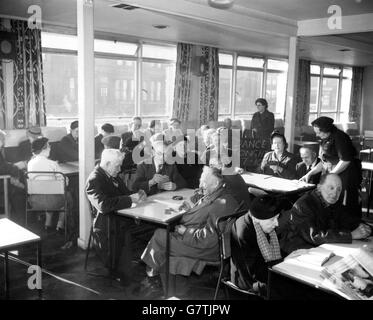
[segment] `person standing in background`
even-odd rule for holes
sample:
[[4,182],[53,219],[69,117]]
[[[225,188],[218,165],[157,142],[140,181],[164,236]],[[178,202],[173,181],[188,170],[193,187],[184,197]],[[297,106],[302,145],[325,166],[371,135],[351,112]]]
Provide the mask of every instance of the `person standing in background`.
[[269,139],[271,134],[274,130],[274,126],[275,120],[274,114],[268,110],[268,103],[266,99],[262,98],[259,98],[254,102],[257,107],[258,111],[254,113],[252,118],[251,125],[252,134],[254,139]]

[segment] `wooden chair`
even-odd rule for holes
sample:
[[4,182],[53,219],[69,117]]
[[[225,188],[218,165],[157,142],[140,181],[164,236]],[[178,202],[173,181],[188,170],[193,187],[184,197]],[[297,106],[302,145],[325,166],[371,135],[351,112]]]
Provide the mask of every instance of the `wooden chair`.
[[[67,179],[65,175],[61,172],[41,171],[29,171],[25,173],[26,187],[26,228],[28,224],[28,217],[29,213],[36,212],[65,212],[65,240],[67,240],[68,212],[67,189]],[[32,195],[63,195],[63,206],[59,208],[54,207],[50,207],[44,203],[39,203],[37,207],[31,207],[29,203],[29,197]],[[33,178],[30,178],[30,174],[34,176]]]
[[[219,249],[219,274],[214,295],[214,300],[216,300],[221,284],[224,284],[226,289],[229,287],[238,291],[243,292],[250,295],[257,295],[254,293],[250,292],[240,289],[232,283],[229,279],[229,275],[224,274],[230,262],[231,252],[230,239],[231,241],[231,232],[232,226],[236,220],[238,218],[244,214],[247,213],[247,209],[243,209],[245,203],[242,201],[238,207],[233,214],[221,217],[218,218],[215,223],[215,229],[217,233],[218,237]],[[225,292],[227,298],[228,296],[227,289]]]

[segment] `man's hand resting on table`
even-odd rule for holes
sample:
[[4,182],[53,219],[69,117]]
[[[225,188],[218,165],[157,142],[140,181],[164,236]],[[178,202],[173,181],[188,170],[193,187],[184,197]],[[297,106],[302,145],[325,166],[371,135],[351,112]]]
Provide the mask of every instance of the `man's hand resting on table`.
[[131,194],[130,197],[133,203],[139,203],[144,201],[145,199],[146,201],[147,196],[145,192],[143,192],[145,191],[140,189],[137,193]]
[[166,183],[159,184],[159,188],[163,190],[170,191],[176,190],[176,184],[172,182],[164,182]]
[[178,234],[183,235],[185,232],[187,228],[183,225],[177,225],[176,227],[175,225],[175,230]]
[[150,181],[149,179],[149,187],[150,187],[156,184],[160,185],[169,181],[169,177],[167,175],[163,175],[156,173]]
[[189,202],[185,201],[184,201],[179,208],[179,211],[185,211],[185,212],[191,209],[192,207]]
[[366,225],[367,224],[360,223],[358,227],[354,230],[351,233],[351,235],[353,240],[357,240],[366,238],[371,235],[371,230],[370,226]]

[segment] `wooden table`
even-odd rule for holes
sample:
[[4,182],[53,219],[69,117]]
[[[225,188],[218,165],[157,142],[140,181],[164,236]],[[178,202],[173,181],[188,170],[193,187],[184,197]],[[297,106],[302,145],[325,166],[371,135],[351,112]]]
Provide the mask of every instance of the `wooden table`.
[[[194,189],[181,189],[179,190],[162,192],[148,197],[146,201],[130,208],[117,211],[117,216],[127,217],[156,224],[167,229],[166,244],[166,262],[165,271],[166,275],[165,296],[168,297],[169,273],[170,240],[170,231],[179,221],[183,214],[177,211],[174,211],[170,213],[166,213],[165,210],[169,208],[177,209],[185,200],[189,200],[194,193]],[[182,196],[184,200],[173,200],[172,197],[176,195]]]
[[360,150],[360,158],[362,161],[362,155],[367,155],[368,157],[368,161],[372,161],[372,158],[373,148],[368,148],[370,149],[366,149]]
[[73,162],[58,163],[61,169],[60,171],[65,175],[68,176],[76,175],[79,174],[79,162],[77,161]]
[[364,246],[365,245],[373,247],[373,236],[366,241],[354,240],[351,244],[343,243],[324,244],[319,247],[321,247],[334,252],[336,256],[331,259],[323,266],[313,266],[300,261],[295,258],[291,258],[287,260],[275,265],[269,269],[268,280],[268,299],[272,299],[271,289],[273,289],[274,283],[274,278],[278,277],[278,276],[286,278],[305,285],[312,288],[322,291],[326,294],[336,296],[337,294],[332,291],[326,286],[323,284],[324,280],[321,276],[321,272],[325,266],[332,264],[340,259],[345,257]]
[[[37,235],[22,227],[10,220],[6,218],[2,218],[4,219],[0,219],[0,252],[4,252],[4,263],[5,285],[5,293],[6,299],[9,299],[9,274],[8,261],[9,251],[16,250],[20,247],[25,245],[34,244],[36,245],[37,257],[37,264],[41,270],[42,266],[41,251],[41,238]],[[38,288],[39,298],[42,298],[42,288]],[[40,277],[42,274],[40,271]]]
[[315,188],[315,185],[303,182],[296,180],[290,180],[267,175],[248,172],[242,173],[242,177],[248,186],[258,188],[267,192],[272,193],[292,194],[297,193],[304,192]]

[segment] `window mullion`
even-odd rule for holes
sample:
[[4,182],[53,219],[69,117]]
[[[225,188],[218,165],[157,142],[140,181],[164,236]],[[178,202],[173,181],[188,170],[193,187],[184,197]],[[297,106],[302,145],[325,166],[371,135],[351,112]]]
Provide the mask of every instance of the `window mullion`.
[[234,119],[235,115],[236,94],[237,73],[237,53],[233,53],[233,58],[232,77],[231,96],[230,106],[231,114],[231,118]]
[[319,90],[318,98],[317,111],[317,117],[320,117],[322,102],[322,98],[323,76],[323,70],[324,66],[322,65],[320,65],[320,73]]
[[138,47],[137,54],[136,70],[135,75],[135,84],[136,82],[135,91],[135,95],[136,99],[135,104],[135,116],[140,116],[141,114],[141,103],[142,83],[142,42],[140,42]]
[[338,89],[337,98],[337,111],[336,118],[337,122],[340,122],[340,115],[341,101],[341,97],[343,74],[343,68],[341,68],[341,71],[339,77]]
[[264,61],[264,68],[262,72],[263,72],[262,84],[261,97],[265,97],[263,98],[267,99],[266,94],[266,87],[267,71],[267,64],[268,60],[267,57]]

